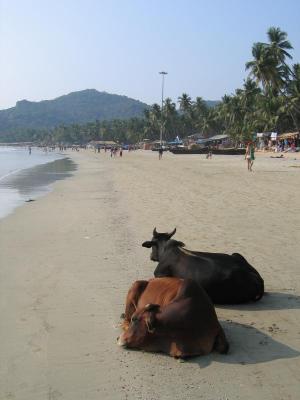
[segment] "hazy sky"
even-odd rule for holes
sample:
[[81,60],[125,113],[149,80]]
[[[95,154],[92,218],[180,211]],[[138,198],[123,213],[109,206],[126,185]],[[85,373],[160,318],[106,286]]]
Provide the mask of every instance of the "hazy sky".
[[34,101],[53,98],[74,91],[90,88],[128,96],[149,103],[160,102],[161,90],[161,76],[157,73],[162,70],[168,71],[164,94],[174,100],[185,91],[192,97],[201,96],[205,99],[220,99],[225,93],[229,94],[242,85],[246,75],[245,62],[251,60],[251,45],[257,41],[266,41],[266,31],[271,26],[278,26],[288,33],[288,37],[294,47],[294,62],[300,62],[300,0],[181,0],[0,0],[0,109],[15,106],[16,101],[23,99]]

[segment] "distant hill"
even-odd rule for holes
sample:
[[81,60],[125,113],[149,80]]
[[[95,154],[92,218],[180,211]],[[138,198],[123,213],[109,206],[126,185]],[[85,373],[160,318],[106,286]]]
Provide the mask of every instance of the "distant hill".
[[205,100],[205,102],[209,108],[212,108],[218,105],[221,101],[215,100]]
[[18,101],[15,107],[4,110],[0,110],[0,134],[18,130],[31,128],[35,129],[46,128],[51,128],[63,124],[84,123],[96,120],[128,119],[134,117],[141,117],[148,105],[139,101],[123,96],[98,91],[94,89],[88,89],[81,91],[73,92],[55,99],[37,102],[33,102],[25,100]]

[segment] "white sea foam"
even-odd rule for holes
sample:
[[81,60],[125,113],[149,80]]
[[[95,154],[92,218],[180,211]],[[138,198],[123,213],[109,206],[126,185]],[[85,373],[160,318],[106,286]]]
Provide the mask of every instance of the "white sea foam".
[[41,149],[33,148],[30,155],[27,148],[23,148],[5,147],[0,146],[0,181],[21,170],[24,169],[30,168],[35,166],[53,161],[62,157],[54,152],[50,152],[44,153]]

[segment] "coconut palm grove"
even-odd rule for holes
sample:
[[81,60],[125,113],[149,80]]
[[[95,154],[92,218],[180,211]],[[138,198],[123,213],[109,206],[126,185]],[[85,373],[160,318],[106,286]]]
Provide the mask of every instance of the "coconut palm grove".
[[293,47],[288,39],[288,35],[278,27],[270,27],[267,32],[266,41],[254,43],[252,49],[252,60],[247,61],[245,65],[245,78],[243,87],[236,89],[234,94],[225,94],[220,101],[211,103],[204,100],[199,96],[193,99],[185,92],[177,99],[166,98],[162,108],[159,104],[155,104],[145,109],[142,117],[101,121],[97,120],[82,124],[61,125],[50,129],[24,129],[20,128],[4,138],[8,141],[36,141],[48,144],[61,142],[70,143],[86,143],[92,140],[112,140],[122,143],[135,143],[145,139],[155,140],[159,139],[161,123],[163,120],[163,138],[168,141],[174,139],[177,135],[181,138],[195,133],[199,133],[206,137],[217,134],[228,134],[235,142],[245,142],[256,132],[266,132],[275,131],[279,133],[295,131],[299,131],[300,119],[300,63],[293,63],[292,51]]

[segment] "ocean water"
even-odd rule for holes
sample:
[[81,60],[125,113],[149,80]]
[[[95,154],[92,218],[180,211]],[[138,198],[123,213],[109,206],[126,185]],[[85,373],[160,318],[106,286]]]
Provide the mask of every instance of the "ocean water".
[[27,148],[0,147],[0,219],[12,212],[17,207],[29,200],[33,200],[47,193],[51,190],[51,186],[56,180],[63,179],[71,175],[76,168],[76,164],[64,155],[54,152],[46,152],[33,147],[30,155]]

